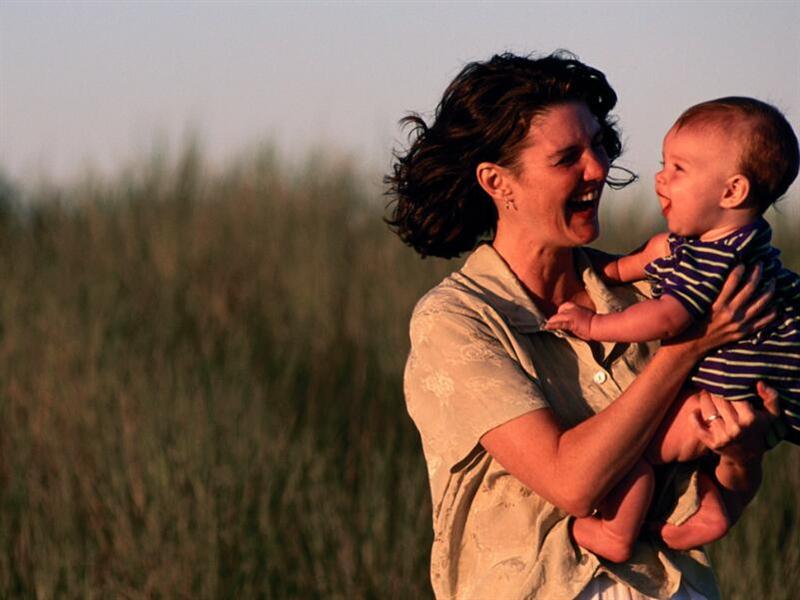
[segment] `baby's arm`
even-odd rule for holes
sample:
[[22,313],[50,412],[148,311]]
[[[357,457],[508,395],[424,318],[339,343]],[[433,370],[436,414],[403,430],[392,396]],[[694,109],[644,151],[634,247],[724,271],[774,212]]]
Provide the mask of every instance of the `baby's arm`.
[[610,261],[602,266],[602,273],[606,279],[616,282],[623,283],[641,280],[646,277],[645,266],[654,260],[669,254],[669,247],[667,239],[668,233],[658,233],[639,248],[628,254]]
[[657,299],[648,300],[635,304],[620,312],[605,314],[599,314],[570,302],[560,305],[557,314],[548,319],[545,328],[549,330],[562,329],[573,333],[582,339],[589,340],[629,342],[639,342],[673,337],[685,329],[693,321],[690,313],[678,300],[668,293]]

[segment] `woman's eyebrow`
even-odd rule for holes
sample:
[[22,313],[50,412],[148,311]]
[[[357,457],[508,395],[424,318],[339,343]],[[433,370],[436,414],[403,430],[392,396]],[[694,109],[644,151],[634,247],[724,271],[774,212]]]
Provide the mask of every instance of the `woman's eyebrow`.
[[573,144],[563,148],[558,149],[549,155],[549,158],[553,159],[556,158],[560,158],[566,155],[579,150],[582,146],[578,144]]
[[[575,143],[556,150],[548,156],[550,158],[558,158],[581,149],[583,145],[582,143]],[[598,139],[602,137],[603,132],[601,128],[598,127],[592,134],[591,139],[594,144]]]

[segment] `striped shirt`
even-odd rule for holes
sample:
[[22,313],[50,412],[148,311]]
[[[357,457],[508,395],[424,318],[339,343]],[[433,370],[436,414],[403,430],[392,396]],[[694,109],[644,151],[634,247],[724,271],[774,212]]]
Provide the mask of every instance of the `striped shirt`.
[[773,302],[779,316],[771,324],[747,338],[721,348],[704,359],[698,366],[692,380],[696,385],[730,400],[760,401],[755,391],[755,382],[763,380],[778,390],[782,396],[784,419],[789,430],[788,439],[800,445],[800,314],[800,276],[784,268],[779,258],[780,252],[771,245],[771,227],[762,217],[722,239],[708,242],[671,234],[668,238],[670,254],[651,262],[645,270],[653,281],[653,293],[656,298],[666,293],[677,299],[695,319],[708,313],[730,271],[742,262],[749,268],[760,263],[764,269],[758,294],[762,293],[770,281],[774,280],[776,285]]

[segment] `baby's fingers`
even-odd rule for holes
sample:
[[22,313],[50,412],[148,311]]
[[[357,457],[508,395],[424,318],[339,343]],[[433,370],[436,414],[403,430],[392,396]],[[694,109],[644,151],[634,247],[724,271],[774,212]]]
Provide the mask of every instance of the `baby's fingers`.
[[559,305],[557,313],[558,314],[568,313],[577,308],[577,306],[575,303],[567,301]]
[[544,329],[549,331],[568,328],[570,321],[566,316],[555,315],[547,320],[544,325]]

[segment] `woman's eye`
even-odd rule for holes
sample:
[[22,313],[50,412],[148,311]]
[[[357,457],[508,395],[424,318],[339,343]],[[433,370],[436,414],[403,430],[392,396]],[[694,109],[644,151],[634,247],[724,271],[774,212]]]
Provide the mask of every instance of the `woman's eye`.
[[568,153],[561,158],[556,165],[563,166],[569,166],[573,164],[578,161],[579,155],[576,153]]

